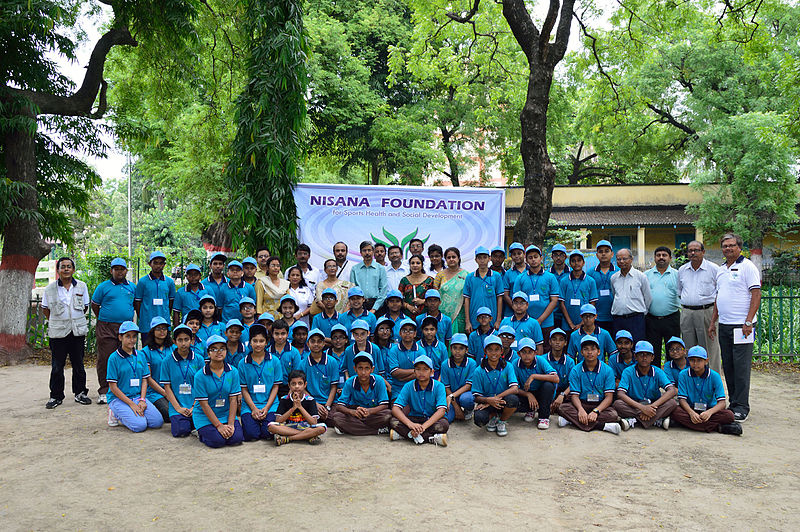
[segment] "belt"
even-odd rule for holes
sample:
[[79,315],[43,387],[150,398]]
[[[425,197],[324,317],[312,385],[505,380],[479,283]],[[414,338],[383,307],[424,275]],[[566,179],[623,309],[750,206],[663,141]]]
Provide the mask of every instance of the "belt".
[[660,320],[670,318],[674,316],[680,312],[678,311],[675,312],[668,315],[660,316],[656,316],[648,313],[648,317],[653,319]]
[[633,313],[621,315],[615,315],[612,317],[621,318],[628,318],[640,316],[644,315],[644,313],[642,312],[635,312]]
[[714,303],[708,303],[710,304],[700,305],[683,305],[681,306],[685,309],[694,310],[704,310],[713,307]]

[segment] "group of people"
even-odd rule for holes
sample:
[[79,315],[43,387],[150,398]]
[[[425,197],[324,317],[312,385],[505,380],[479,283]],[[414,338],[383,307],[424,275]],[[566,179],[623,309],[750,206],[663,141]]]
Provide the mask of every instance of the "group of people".
[[[163,273],[167,258],[159,251],[149,255],[150,272],[135,284],[128,280],[125,260],[113,259],[110,279],[100,284],[89,299],[87,285],[73,278],[75,264],[67,257],[57,261],[59,279],[47,287],[42,305],[48,318],[52,357],[50,409],[64,401],[64,363],[69,356],[73,367],[73,392],[78,403],[90,404],[82,362],[89,305],[97,316],[99,403],[109,403],[108,423],[140,431],[169,421],[174,437],[194,434],[212,448],[269,438],[280,444],[303,439],[316,444],[327,428],[355,435],[388,433],[391,438],[446,445],[449,423],[466,419],[502,437],[508,433],[507,421],[516,411],[543,430],[549,427],[551,414],[558,414],[558,424],[619,433],[636,425],[669,428],[671,421],[696,430],[741,434],[740,423],[749,415],[749,386],[753,325],[761,298],[758,269],[741,254],[742,239],[730,233],[720,241],[726,261],[721,267],[705,260],[702,242],[688,244],[689,262],[677,270],[670,267],[671,251],[663,246],[655,251],[655,267],[643,273],[633,268],[630,249],[615,250],[605,239],[596,245],[597,266],[586,271],[583,253],[557,245],[551,249],[552,266],[545,270],[541,248],[513,243],[507,249],[474,249],[476,271],[462,270],[460,250],[431,245],[425,258],[422,240],[411,241],[409,261],[403,261],[400,247],[361,242],[361,263],[347,261],[347,245],[338,241],[322,273],[309,264],[310,248],[301,243],[296,250],[297,263],[283,271],[281,262],[265,248],[239,262],[219,254],[212,256],[207,278],[196,265],[187,265],[181,289]],[[720,361],[729,387],[727,397],[719,373]]]

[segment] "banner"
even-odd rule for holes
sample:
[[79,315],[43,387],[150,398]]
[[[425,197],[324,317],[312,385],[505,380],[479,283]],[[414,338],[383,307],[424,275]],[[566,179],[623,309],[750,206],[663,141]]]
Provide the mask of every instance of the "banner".
[[475,270],[474,251],[478,246],[490,248],[503,244],[505,228],[505,190],[492,188],[470,188],[312,184],[302,183],[296,187],[294,195],[297,208],[299,239],[311,248],[311,265],[321,268],[325,260],[333,257],[332,248],[337,241],[342,241],[348,245],[348,260],[356,263],[360,262],[359,243],[366,241],[400,245],[405,260],[408,256],[408,245],[411,239],[418,238],[424,242],[426,258],[428,245],[437,244],[444,249],[453,246],[458,248],[462,255],[462,268]]

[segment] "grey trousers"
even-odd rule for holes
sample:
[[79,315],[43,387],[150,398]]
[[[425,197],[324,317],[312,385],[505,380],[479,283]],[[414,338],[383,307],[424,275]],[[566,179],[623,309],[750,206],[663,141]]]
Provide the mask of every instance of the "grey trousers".
[[752,360],[754,344],[733,344],[733,329],[742,327],[743,325],[719,324],[719,342],[723,369],[729,396],[729,409],[736,413],[748,414],[750,409],[749,400],[749,394]]
[[713,306],[707,309],[697,310],[682,308],[680,322],[681,336],[685,343],[687,350],[695,345],[699,345],[705,348],[708,353],[710,368],[721,374],[722,370],[719,342],[717,338],[710,339],[707,332],[713,313]]

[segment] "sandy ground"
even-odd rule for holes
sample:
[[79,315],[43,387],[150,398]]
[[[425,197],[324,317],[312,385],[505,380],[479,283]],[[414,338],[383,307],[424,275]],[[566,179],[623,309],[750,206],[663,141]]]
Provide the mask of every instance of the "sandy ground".
[[[621,435],[553,427],[545,433],[515,417],[504,440],[466,423],[451,427],[449,448],[389,441],[387,437],[356,438],[327,433],[322,445],[293,444],[277,448],[271,443],[247,443],[237,448],[211,451],[194,438],[174,440],[167,427],[138,434],[106,426],[106,406],[80,406],[70,399],[53,411],[45,410],[49,367],[20,366],[0,368],[0,433],[0,530],[225,530],[328,529],[354,530],[439,528],[496,530],[503,528],[648,530],[657,528],[691,530],[798,530],[797,513],[800,508],[800,450],[796,442],[800,411],[800,380],[796,374],[754,374],[752,394],[753,412],[741,437],[696,433],[683,429],[634,429]],[[768,408],[768,395],[777,392],[790,400],[778,409]],[[90,369],[90,389],[97,389]]]

